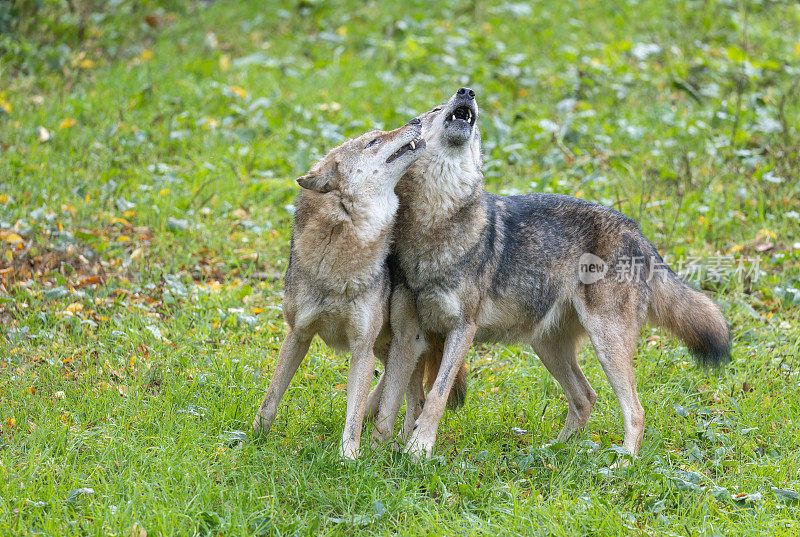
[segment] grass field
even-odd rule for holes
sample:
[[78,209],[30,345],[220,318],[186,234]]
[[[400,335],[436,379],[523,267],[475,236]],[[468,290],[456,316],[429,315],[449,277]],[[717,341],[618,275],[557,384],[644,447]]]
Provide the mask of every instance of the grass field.
[[[715,535],[748,534],[796,535],[800,524],[800,105],[800,7],[792,1],[674,1],[406,2],[396,5],[374,2],[100,2],[44,0],[38,10],[15,0],[0,7],[0,535],[260,535],[400,533],[404,535]],[[660,330],[642,332],[636,368],[647,424],[641,457],[626,470],[608,471],[623,439],[619,406],[590,348],[580,356],[599,398],[583,438],[566,445],[547,445],[561,427],[567,404],[560,389],[528,347],[482,346],[471,351],[468,403],[442,420],[435,460],[416,466],[404,455],[369,449],[357,463],[343,464],[335,457],[344,416],[347,360],[316,341],[292,384],[270,437],[253,441],[248,429],[267,386],[285,329],[279,307],[298,177],[330,147],[369,128],[396,126],[445,99],[463,84],[477,90],[487,189],[499,193],[558,192],[608,204],[635,218],[666,258],[718,301],[733,327],[733,362],[718,373],[699,370],[679,342]]]

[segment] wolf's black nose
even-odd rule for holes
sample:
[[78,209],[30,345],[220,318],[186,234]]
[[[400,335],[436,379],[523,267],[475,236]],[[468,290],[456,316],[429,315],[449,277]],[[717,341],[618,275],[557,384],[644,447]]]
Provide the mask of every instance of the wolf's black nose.
[[408,124],[416,125],[421,123],[420,119],[418,118],[414,118],[408,122],[410,123]]
[[472,89],[463,87],[458,90],[457,94],[462,96],[466,96],[469,99],[474,99],[475,95],[475,93]]

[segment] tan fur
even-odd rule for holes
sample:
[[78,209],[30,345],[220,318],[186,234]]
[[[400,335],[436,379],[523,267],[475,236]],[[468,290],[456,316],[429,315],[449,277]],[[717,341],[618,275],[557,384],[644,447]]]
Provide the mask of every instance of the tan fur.
[[388,344],[388,303],[391,285],[386,259],[389,251],[392,228],[398,203],[394,190],[398,180],[424,149],[419,122],[413,122],[391,132],[374,131],[342,144],[313,166],[309,173],[297,179],[303,189],[298,196],[290,259],[285,279],[283,309],[288,329],[268,391],[253,423],[253,433],[267,432],[275,418],[279,403],[316,334],[334,349],[352,352],[347,384],[347,409],[340,453],[343,457],[354,458],[358,455],[363,417],[366,411],[372,412],[378,395],[368,397],[377,353],[385,355]]

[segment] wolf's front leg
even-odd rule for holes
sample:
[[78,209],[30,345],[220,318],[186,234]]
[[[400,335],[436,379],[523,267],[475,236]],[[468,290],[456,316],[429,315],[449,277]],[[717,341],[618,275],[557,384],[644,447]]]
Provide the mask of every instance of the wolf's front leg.
[[277,364],[266,395],[254,420],[252,428],[255,435],[268,432],[276,416],[279,403],[288,387],[300,364],[307,353],[314,334],[308,335],[289,328],[280,350]]
[[372,342],[358,342],[352,350],[351,362],[348,374],[347,391],[347,404],[345,424],[340,449],[340,456],[349,459],[355,459],[359,453],[362,426],[375,364]]
[[477,325],[473,323],[462,323],[449,333],[445,340],[442,363],[435,381],[427,396],[423,410],[412,435],[406,445],[406,451],[412,454],[418,460],[431,457],[437,434],[438,426],[444,412],[448,398],[456,378],[458,372],[462,366],[477,329]]
[[373,445],[384,444],[392,437],[396,418],[413,371],[424,346],[424,340],[420,333],[414,298],[410,291],[399,285],[393,292],[391,300],[391,312],[392,338],[384,374],[383,388],[373,430]]
[[410,337],[397,337],[393,339],[388,361],[384,375],[385,379],[383,390],[374,423],[373,433],[373,445],[385,444],[393,435],[395,423],[407,387],[418,358],[419,353],[415,353],[415,346],[416,336]]

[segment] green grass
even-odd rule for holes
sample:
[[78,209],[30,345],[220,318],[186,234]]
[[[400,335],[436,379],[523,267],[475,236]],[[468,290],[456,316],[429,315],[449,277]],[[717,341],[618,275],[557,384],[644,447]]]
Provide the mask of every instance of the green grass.
[[[655,534],[660,535],[797,534],[800,482],[800,292],[800,136],[800,10],[794,1],[581,1],[525,3],[405,2],[398,6],[350,1],[281,3],[231,2],[123,2],[113,10],[100,3],[46,1],[20,21],[4,6],[0,13],[0,427],[0,534],[64,535],[275,534]],[[647,235],[676,267],[700,260],[696,283],[719,301],[733,327],[733,363],[718,373],[702,372],[674,339],[657,330],[642,332],[636,368],[647,425],[641,456],[626,472],[606,470],[623,438],[619,408],[590,348],[580,355],[587,376],[600,395],[588,428],[577,443],[542,447],[561,427],[567,404],[556,383],[527,347],[484,346],[471,353],[468,403],[442,421],[435,460],[418,466],[398,454],[368,450],[357,463],[343,464],[335,457],[344,416],[347,361],[316,341],[287,394],[270,437],[236,443],[225,436],[248,428],[266,388],[285,329],[279,307],[297,177],[332,146],[369,128],[396,126],[445,99],[464,84],[476,90],[480,105],[487,189],[498,192],[556,191],[606,203],[637,219]],[[750,274],[714,279],[713,264],[745,267]]]

